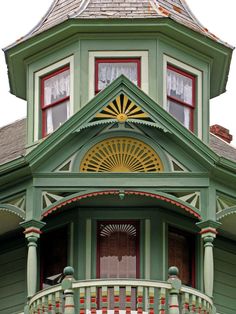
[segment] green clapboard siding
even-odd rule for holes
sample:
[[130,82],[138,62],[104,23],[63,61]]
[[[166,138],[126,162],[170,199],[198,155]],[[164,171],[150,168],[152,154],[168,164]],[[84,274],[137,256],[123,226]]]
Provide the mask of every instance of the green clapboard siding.
[[0,254],[0,314],[10,314],[23,312],[23,310],[26,298],[26,248],[22,246],[8,251]]
[[214,252],[215,260],[215,272],[214,295],[214,302],[217,309],[217,313],[224,314],[235,314],[236,304],[236,254],[231,253],[219,248],[215,248]]

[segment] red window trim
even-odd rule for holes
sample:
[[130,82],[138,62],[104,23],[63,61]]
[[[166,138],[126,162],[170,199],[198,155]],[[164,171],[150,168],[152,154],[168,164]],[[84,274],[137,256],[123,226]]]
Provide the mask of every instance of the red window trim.
[[140,221],[138,220],[130,220],[132,221],[126,220],[111,220],[113,221],[107,220],[101,220],[103,221],[98,220],[97,223],[97,246],[96,269],[96,278],[100,278],[100,243],[99,238],[100,240],[99,233],[99,226],[102,224],[134,224],[136,227],[137,232],[136,251],[137,255],[136,268],[136,278],[139,279],[140,277]]
[[190,110],[190,129],[193,133],[194,129],[194,110],[196,106],[196,78],[195,76],[184,71],[169,64],[167,65],[167,69],[168,69],[179,74],[191,79],[193,88],[192,91],[192,104],[189,104],[183,101],[182,101],[175,97],[167,95],[167,100],[173,101],[174,102],[178,104],[189,108]]
[[71,66],[67,65],[41,78],[40,85],[40,98],[42,114],[42,136],[44,137],[48,135],[46,131],[46,110],[51,107],[58,105],[70,99],[70,95],[65,97],[61,99],[51,103],[47,105],[44,104],[44,83],[46,80],[59,74],[70,69],[70,67]]
[[[181,235],[185,236],[187,238],[189,246],[191,257],[191,265],[189,265],[191,273],[190,272],[191,281],[191,285],[194,289],[196,286],[196,256],[195,249],[196,247],[194,234],[187,231],[176,228],[177,227],[168,226],[168,235],[169,237],[169,232],[172,232]],[[176,266],[174,265],[169,265],[172,266]],[[168,251],[169,253],[169,249],[168,247]]]
[[95,94],[96,94],[102,90],[99,90],[98,87],[98,69],[99,63],[118,63],[122,62],[124,63],[128,63],[132,62],[137,64],[137,85],[140,89],[141,87],[141,58],[136,58],[117,57],[113,58],[95,58]]

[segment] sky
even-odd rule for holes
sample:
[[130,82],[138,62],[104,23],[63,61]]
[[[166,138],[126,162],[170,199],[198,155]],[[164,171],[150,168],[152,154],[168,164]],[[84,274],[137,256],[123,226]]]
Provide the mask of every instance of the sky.
[[[7,0],[2,3],[0,11],[0,27],[1,31],[0,40],[0,48],[3,48],[15,41],[29,32],[40,20],[44,15],[51,4],[53,0]],[[235,5],[234,0],[199,0],[185,0],[194,14],[203,25],[211,32],[234,47],[236,46],[236,30]],[[234,138],[232,144],[236,147],[236,56],[233,55],[227,87],[227,91],[223,94],[211,100],[210,105],[210,124],[219,124],[229,129]],[[1,99],[0,108],[0,127],[8,124],[26,116],[26,102],[17,98],[9,93],[9,88],[4,53],[0,50],[0,95]]]

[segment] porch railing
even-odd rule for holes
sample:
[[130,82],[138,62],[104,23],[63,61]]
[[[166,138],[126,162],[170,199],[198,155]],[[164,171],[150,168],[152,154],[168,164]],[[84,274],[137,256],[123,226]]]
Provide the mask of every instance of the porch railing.
[[166,282],[134,279],[130,280],[123,279],[103,280],[75,281],[73,277],[73,269],[67,266],[64,271],[65,277],[61,284],[41,291],[31,298],[29,305],[29,313],[32,314],[111,314],[185,314],[214,314],[214,307],[211,298],[195,289],[182,285],[178,277],[178,271],[176,267],[169,268],[169,278]]

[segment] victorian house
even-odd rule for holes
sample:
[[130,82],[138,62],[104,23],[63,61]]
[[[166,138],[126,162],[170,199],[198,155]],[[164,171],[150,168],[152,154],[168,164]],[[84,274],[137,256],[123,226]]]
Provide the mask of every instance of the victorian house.
[[38,313],[92,314],[145,313],[155,314],[202,313],[236,314],[236,150],[229,144],[231,137],[228,130],[216,125],[209,130],[209,100],[225,92],[233,48],[211,33],[199,23],[184,0],[55,0],[39,24],[24,37],[4,49],[8,70],[11,93],[27,101],[27,118],[0,129],[0,314]]

